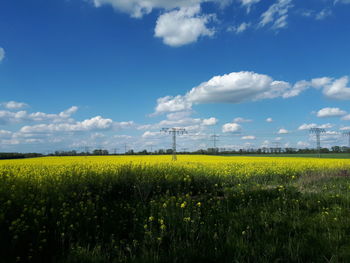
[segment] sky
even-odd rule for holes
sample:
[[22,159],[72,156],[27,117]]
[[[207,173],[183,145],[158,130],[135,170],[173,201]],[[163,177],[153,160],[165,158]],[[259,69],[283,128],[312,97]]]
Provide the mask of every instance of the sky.
[[72,150],[83,151],[87,146],[91,149],[99,148],[122,153],[126,150],[153,150],[171,148],[172,143],[170,134],[161,132],[161,128],[184,128],[188,133],[178,136],[177,150],[194,150],[213,147],[213,134],[218,136],[217,147],[228,149],[244,149],[275,146],[299,148],[315,148],[315,137],[309,133],[310,128],[320,127],[326,129],[321,138],[321,147],[346,146],[349,140],[342,134],[350,131],[350,0],[109,0],[3,0],[0,9],[0,152],[35,152],[48,153],[57,150]]

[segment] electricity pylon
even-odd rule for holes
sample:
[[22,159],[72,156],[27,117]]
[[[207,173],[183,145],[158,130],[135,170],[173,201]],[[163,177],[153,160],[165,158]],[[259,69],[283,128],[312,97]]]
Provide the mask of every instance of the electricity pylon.
[[316,135],[317,147],[318,157],[322,156],[321,155],[320,150],[321,149],[320,142],[320,135],[323,133],[325,133],[325,129],[321,128],[311,128],[310,131],[311,134],[315,134]]
[[217,147],[217,143],[219,136],[214,133],[215,134],[211,136],[211,137],[213,141],[213,147],[214,145],[213,149],[216,151],[218,151]]
[[347,132],[343,132],[343,135],[348,137],[348,146],[350,149],[350,131],[345,131]]
[[176,135],[184,134],[188,132],[183,128],[162,128],[161,131],[162,132],[168,133],[172,135],[172,139],[173,143],[172,148],[172,160],[175,161],[177,160],[176,153]]

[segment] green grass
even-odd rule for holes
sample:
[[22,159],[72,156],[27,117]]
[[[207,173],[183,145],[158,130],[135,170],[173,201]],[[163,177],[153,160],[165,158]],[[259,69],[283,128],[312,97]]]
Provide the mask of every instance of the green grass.
[[39,182],[2,175],[0,187],[0,245],[1,262],[49,262],[72,263],[84,262],[88,263],[119,262],[350,262],[350,181],[347,173],[320,174],[316,173],[301,174],[294,178],[282,174],[272,177],[268,175],[245,178],[216,176],[203,169],[188,169],[172,166],[127,166],[121,167],[115,174],[92,174],[83,177],[79,173],[62,181],[53,181],[49,178]]

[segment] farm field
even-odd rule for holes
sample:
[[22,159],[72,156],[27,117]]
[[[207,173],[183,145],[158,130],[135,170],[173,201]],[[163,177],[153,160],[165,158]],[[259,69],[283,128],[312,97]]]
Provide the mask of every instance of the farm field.
[[269,157],[234,157],[180,155],[177,162],[172,162],[169,156],[51,157],[17,160],[0,160],[0,262],[57,262],[61,263],[96,262],[317,262],[350,262],[350,161],[346,159]]

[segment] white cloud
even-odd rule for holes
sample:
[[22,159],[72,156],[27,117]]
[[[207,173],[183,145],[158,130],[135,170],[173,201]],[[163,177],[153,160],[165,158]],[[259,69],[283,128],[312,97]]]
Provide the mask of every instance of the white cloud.
[[219,120],[214,117],[210,117],[212,118],[204,119],[203,118],[202,125],[207,126],[212,126],[217,124],[218,121]]
[[0,125],[3,124],[11,123],[32,122],[45,122],[49,121],[54,123],[71,121],[73,120],[69,119],[71,115],[75,113],[77,111],[78,107],[74,106],[70,108],[57,114],[49,114],[41,112],[28,113],[27,111],[18,111],[16,112],[0,110]]
[[327,107],[322,109],[317,112],[317,117],[323,118],[326,117],[337,117],[345,115],[347,112],[338,108],[333,108]]
[[5,57],[5,51],[1,46],[0,49],[0,63]]
[[350,88],[347,86],[349,82],[349,77],[345,76],[338,79],[329,78],[329,77],[316,78],[309,81],[302,80],[297,82],[290,91],[285,93],[282,97],[286,98],[299,95],[303,91],[310,87],[318,89],[322,89],[322,92],[327,98],[341,100],[350,100]]
[[329,98],[341,100],[350,100],[350,87],[347,87],[349,80],[350,79],[346,76],[335,80],[329,84],[327,82],[324,86],[323,90],[323,94]]
[[242,127],[239,124],[235,123],[227,123],[222,126],[222,132],[227,133],[231,132],[233,133],[240,132]]
[[4,130],[0,130],[0,138],[8,138],[12,136],[12,132],[10,131]]
[[336,0],[334,1],[335,5],[337,3],[347,4],[350,4],[350,0]]
[[189,7],[196,5],[204,1],[202,0],[170,0],[172,1],[166,0],[93,0],[95,7],[99,7],[103,5],[111,5],[115,9],[129,14],[133,17],[140,18],[144,15],[151,13],[153,9],[164,9],[168,10],[176,8],[180,8]]
[[240,1],[242,6],[247,7],[247,11],[249,14],[251,6],[260,2],[260,0],[238,0]]
[[288,130],[281,128],[280,130],[279,128],[278,134],[288,134],[289,133]]
[[254,140],[257,138],[254,136],[244,136],[240,139],[245,140]]
[[182,8],[165,13],[158,17],[156,24],[155,31],[155,37],[162,38],[164,43],[168,45],[173,47],[177,47],[195,42],[202,36],[210,36],[214,35],[215,31],[207,27],[207,25],[210,21],[212,17],[211,15],[200,15],[200,7],[198,4],[197,6],[187,7]]
[[158,99],[155,111],[152,115],[155,115],[167,112],[190,111],[194,104],[217,103],[238,103],[250,101],[256,101],[265,99],[282,98],[288,98],[300,95],[300,93],[309,88],[321,89],[326,98],[345,100],[350,100],[350,89],[347,85],[349,81],[347,76],[337,79],[333,79],[328,77],[316,78],[309,81],[304,80],[296,82],[293,86],[289,82],[274,80],[269,76],[252,72],[247,72],[241,71],[212,77],[209,81],[201,83],[199,86],[193,88],[184,95],[170,96],[166,96]]
[[114,130],[126,129],[131,128],[137,125],[133,122],[135,121],[125,121],[123,122],[113,122],[113,126],[112,124]]
[[149,131],[145,131],[142,136],[142,138],[150,138],[159,137],[163,134],[165,134],[158,131],[156,132]]
[[270,123],[273,122],[273,119],[270,117],[266,119],[266,122]]
[[307,142],[302,141],[298,141],[297,144],[298,147],[305,148],[311,145]]
[[347,121],[350,120],[350,114],[346,115],[340,119],[345,120]]
[[11,110],[15,110],[23,108],[28,107],[28,104],[21,102],[11,101],[7,101],[9,102],[5,102],[1,103],[1,107],[2,106],[7,109]]
[[269,76],[252,72],[235,72],[232,73],[214,77],[208,81],[203,83],[189,91],[186,95],[187,100],[193,103],[238,103],[251,100],[255,101],[264,99],[280,97],[284,92],[290,88],[290,86],[287,82],[279,81],[275,81]]
[[63,118],[68,118],[72,115],[77,112],[78,108],[77,106],[73,106],[68,109],[59,113],[59,116]]
[[128,139],[126,140],[131,139],[133,138],[133,137],[129,135],[114,135],[113,138],[118,139]]
[[310,123],[312,124],[303,124],[297,129],[300,130],[307,130],[313,128],[319,128],[328,129],[334,127],[334,125],[329,123],[321,125],[318,125],[314,123]]
[[25,126],[20,129],[20,132],[25,133],[43,133],[66,132],[78,132],[83,131],[106,130],[112,128],[113,121],[110,119],[105,119],[100,116],[97,116],[90,119],[85,120],[81,122],[71,123],[61,123],[41,124],[30,126]]
[[228,32],[235,32],[237,34],[241,33],[247,30],[251,25],[251,23],[248,23],[244,22],[239,25],[237,26],[232,26],[227,29]]
[[264,140],[262,144],[261,143],[261,147],[266,147],[264,148],[269,147],[270,142],[268,141],[270,140]]
[[330,9],[326,8],[320,11],[320,12],[316,14],[315,19],[318,20],[322,20],[331,15],[332,15],[332,11]]
[[341,131],[345,131],[350,130],[350,126],[348,126],[340,128]]
[[190,110],[193,104],[210,103],[238,103],[248,101],[254,101],[281,97],[292,89],[289,83],[282,81],[275,81],[269,76],[252,72],[234,72],[232,73],[213,77],[208,81],[203,83],[198,86],[193,88],[183,96],[179,95],[174,97],[170,96],[163,97],[158,99],[156,108],[154,114],[179,111]]
[[192,106],[192,102],[187,101],[185,97],[179,95],[175,97],[169,96],[168,96],[157,99],[157,105],[155,110],[155,114],[163,113],[164,112],[172,112],[190,110]]
[[245,123],[252,122],[252,120],[250,119],[245,119],[241,117],[238,117],[234,119],[233,122],[236,123]]
[[265,26],[268,24],[272,24],[272,29],[278,29],[283,28],[287,26],[287,22],[288,14],[289,9],[293,7],[292,2],[292,0],[277,0],[274,4],[270,6],[268,10],[261,15],[261,19],[259,25],[261,27]]
[[176,112],[167,114],[167,119],[170,120],[178,120],[190,117],[192,114],[192,112],[190,111],[183,111],[179,112]]

